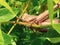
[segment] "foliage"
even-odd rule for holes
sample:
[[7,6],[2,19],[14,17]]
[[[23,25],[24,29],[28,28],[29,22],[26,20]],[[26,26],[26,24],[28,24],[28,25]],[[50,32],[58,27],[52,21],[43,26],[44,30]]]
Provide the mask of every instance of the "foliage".
[[[60,24],[55,24],[54,25],[53,20],[56,14],[57,16],[57,17],[59,20],[58,16],[60,12],[59,13],[60,9],[59,7],[56,11],[57,12],[55,13],[54,14],[55,11],[53,10],[53,6],[59,2],[60,0],[0,0],[0,45],[59,45],[60,43]],[[36,31],[34,32],[31,28],[21,25],[15,23],[20,22],[21,22],[21,20],[17,20],[15,19],[19,19],[15,17],[20,17],[25,13],[36,15],[38,15],[44,11],[48,9],[49,11],[49,18],[51,21],[51,25],[52,26],[48,27],[47,26],[42,28],[46,28],[47,27],[49,29],[48,32],[42,32]]]

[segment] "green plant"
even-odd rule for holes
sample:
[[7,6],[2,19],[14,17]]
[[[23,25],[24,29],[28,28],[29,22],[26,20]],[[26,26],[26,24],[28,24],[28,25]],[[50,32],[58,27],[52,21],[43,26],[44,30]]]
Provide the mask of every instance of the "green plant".
[[[60,0],[0,0],[0,45],[48,45],[46,44],[51,45],[59,45],[60,43],[60,24],[58,23],[53,23],[54,18],[58,19],[56,18],[60,19],[59,14],[60,16],[60,11],[59,13],[60,9]],[[51,22],[51,24],[47,25],[36,25],[32,23],[32,27],[29,23],[27,23],[21,21],[21,17],[26,13],[33,15],[37,15],[36,16],[41,14],[41,13],[45,11],[48,10],[49,12],[49,18]],[[46,32],[42,32],[44,31],[40,32],[40,30],[44,28],[48,28],[48,31]],[[58,4],[58,7],[55,11],[54,7],[53,9],[54,5]],[[46,8],[41,8],[44,7]],[[37,30],[39,31],[36,31]]]

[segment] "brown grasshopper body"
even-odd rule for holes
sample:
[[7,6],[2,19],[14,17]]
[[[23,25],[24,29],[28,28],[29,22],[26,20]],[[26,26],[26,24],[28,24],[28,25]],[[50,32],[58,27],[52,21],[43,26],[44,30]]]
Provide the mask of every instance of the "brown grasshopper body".
[[37,18],[38,17],[33,15],[29,15],[26,13],[22,16],[21,20],[25,22],[30,22]]
[[[27,22],[33,22],[37,24],[39,24],[43,22],[47,19],[48,19],[49,15],[48,17],[49,13],[47,9],[46,11],[45,11],[38,16],[30,15],[25,13],[22,17],[22,19],[21,17],[22,21]],[[53,7],[55,11],[60,5],[60,2],[59,4],[57,4]]]
[[[40,25],[47,25],[51,24],[50,20],[48,19],[49,15],[48,17],[49,13],[47,9],[46,11],[45,11],[38,16],[30,15],[25,13],[22,17],[23,18],[21,18],[23,22],[27,22],[31,24],[32,25],[34,23]],[[56,4],[53,8],[54,10],[58,10],[57,9],[60,5],[60,3]],[[46,28],[42,28],[44,29],[39,28],[39,31],[41,32],[45,31],[46,33],[48,29]],[[54,19],[53,22],[56,23],[60,23],[60,20],[58,19]],[[33,27],[32,29],[34,29]],[[37,30],[38,30],[38,29],[37,28]]]

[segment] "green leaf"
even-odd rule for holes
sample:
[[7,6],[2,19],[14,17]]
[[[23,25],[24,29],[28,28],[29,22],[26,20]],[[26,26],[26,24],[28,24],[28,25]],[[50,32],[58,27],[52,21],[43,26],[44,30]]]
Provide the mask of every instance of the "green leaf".
[[53,24],[53,28],[60,34],[60,24]]
[[53,0],[48,0],[48,5],[49,15],[52,25],[52,26],[60,35],[60,24],[54,24],[52,23],[53,17],[53,12],[54,14],[53,7]]
[[16,14],[16,15],[15,15],[10,12],[5,8],[1,8],[3,9],[0,9],[0,22],[5,22],[10,20],[16,16],[17,15],[18,11],[18,9],[14,8],[16,9],[13,9]]
[[4,40],[2,34],[1,27],[1,23],[0,26],[0,45],[4,45]]
[[48,0],[48,5],[49,15],[51,22],[53,28],[60,34],[60,24],[54,24],[52,23],[53,19],[53,15],[54,17],[53,12],[54,14],[53,7],[53,0]]
[[8,9],[11,13],[15,15],[15,13],[14,12],[8,4],[8,3],[3,0],[0,0],[0,4]]
[[55,37],[57,38],[46,38],[52,43],[59,43],[60,41],[60,37]]
[[60,34],[59,34],[51,27],[47,33],[46,35],[45,35],[49,42],[50,41],[52,43],[59,43],[60,41]]
[[48,1],[46,0],[39,0],[41,6],[42,5],[46,5],[44,4]]
[[47,0],[48,2],[48,7],[49,13],[49,17],[51,21],[51,23],[52,23],[54,11],[53,8],[53,0]]
[[11,44],[11,37],[5,33],[3,31],[2,34],[4,36],[2,36],[5,44],[7,45]]
[[60,1],[60,0],[53,0],[56,4]]
[[1,31],[1,25],[0,27],[0,45],[7,45],[11,44],[11,39],[8,35]]

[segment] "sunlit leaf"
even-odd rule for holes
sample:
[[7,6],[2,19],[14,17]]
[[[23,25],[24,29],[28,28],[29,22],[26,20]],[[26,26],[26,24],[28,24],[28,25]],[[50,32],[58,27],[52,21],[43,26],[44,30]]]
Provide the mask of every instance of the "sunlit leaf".
[[56,4],[60,1],[60,0],[53,0]]
[[11,44],[11,39],[8,35],[3,32],[2,33],[1,26],[0,24],[0,45],[7,45]]
[[0,45],[4,45],[4,41],[1,29],[1,23],[0,25]]
[[53,12],[54,14],[53,7],[53,0],[48,0],[48,3],[49,15],[53,28],[59,33],[60,33],[60,24],[54,24],[52,23],[53,17]]
[[18,13],[18,9],[15,8],[14,11],[16,14],[16,15],[15,15],[10,12],[5,8],[1,8],[3,9],[0,9],[0,22],[5,22],[10,20],[16,16],[17,14]]
[[3,0],[0,0],[0,4],[8,9],[11,13],[15,15],[15,13],[14,12],[8,4],[8,3]]
[[52,24],[53,16],[54,11],[53,8],[53,0],[49,0],[47,1],[48,3],[48,7],[49,13],[49,17],[51,21]]
[[[52,0],[48,0],[48,3],[49,15],[51,22],[52,23],[53,17],[53,12],[54,14],[53,7],[53,1]],[[55,30],[59,33],[60,33],[60,25],[58,24],[52,24],[52,25]]]
[[4,42],[4,44],[8,45],[11,44],[11,37],[6,34],[7,33],[2,32],[3,37],[2,35]]
[[60,34],[60,24],[53,24],[53,28]]
[[59,43],[60,41],[60,37],[55,37],[57,38],[46,38],[52,43]]

